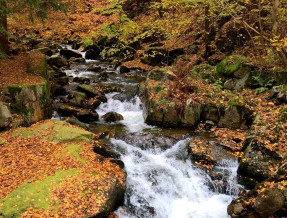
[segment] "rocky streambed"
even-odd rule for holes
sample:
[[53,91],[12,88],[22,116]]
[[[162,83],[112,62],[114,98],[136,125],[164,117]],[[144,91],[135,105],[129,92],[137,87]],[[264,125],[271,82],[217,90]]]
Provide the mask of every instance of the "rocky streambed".
[[[237,173],[238,163],[237,159],[228,154],[214,139],[199,135],[195,135],[191,129],[179,129],[161,128],[146,124],[143,115],[144,106],[139,96],[139,83],[146,80],[146,73],[136,69],[126,71],[124,75],[122,70],[108,63],[91,60],[84,60],[79,56],[69,68],[63,72],[54,67],[53,72],[57,75],[57,80],[60,85],[54,88],[54,113],[53,118],[64,120],[96,133],[101,133],[100,137],[103,147],[95,149],[95,152],[109,158],[113,158],[116,163],[123,167],[127,173],[127,187],[123,204],[117,209],[116,214],[120,217],[227,217],[227,206],[234,198],[238,197],[239,190],[243,188],[237,183]],[[192,143],[196,144],[198,140],[212,147],[212,162],[215,166],[211,171],[198,167],[194,162],[205,158],[202,152],[197,153],[190,148]],[[71,50],[81,55],[85,58],[85,53]]]

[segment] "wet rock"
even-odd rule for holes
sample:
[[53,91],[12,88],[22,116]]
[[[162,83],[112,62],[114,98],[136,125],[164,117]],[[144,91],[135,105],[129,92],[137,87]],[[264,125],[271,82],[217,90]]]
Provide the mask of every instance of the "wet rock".
[[73,97],[70,101],[70,104],[78,107],[82,107],[83,105],[83,103],[86,98],[86,97],[85,93],[77,92],[76,91],[73,95]]
[[8,127],[12,121],[12,116],[10,111],[8,107],[2,102],[0,102],[0,130]]
[[73,57],[69,59],[70,62],[75,63],[85,63],[86,62],[84,58],[77,58]]
[[86,97],[92,98],[97,96],[101,96],[102,94],[102,92],[94,86],[88,85],[82,84],[84,85],[80,85],[76,88],[80,91],[83,92],[88,96]]
[[48,64],[52,66],[55,66],[59,68],[66,66],[68,66],[69,65],[67,59],[65,57],[58,55],[55,55],[51,56],[48,60]]
[[119,72],[122,74],[131,72],[130,71],[130,69],[129,68],[124,66],[120,66],[119,68]]
[[210,146],[208,142],[204,140],[200,140],[195,139],[191,140],[188,146],[188,151],[190,155],[192,160],[208,167],[213,167],[215,164],[216,163],[213,157],[210,155],[211,151],[211,150]]
[[105,122],[114,122],[122,120],[124,120],[124,118],[121,114],[114,112],[109,112],[107,113],[101,117]]
[[122,102],[126,101],[130,101],[133,97],[132,95],[125,94],[123,93],[119,93],[121,94],[117,94],[112,97],[112,99],[117,100]]
[[60,55],[64,56],[65,58],[69,59],[74,57],[75,58],[82,58],[82,54],[76,51],[71,50],[67,49],[61,49],[60,51]]
[[63,104],[58,104],[60,105],[57,105],[58,112],[63,116],[75,116],[79,121],[87,123],[97,121],[99,117],[99,115],[91,110],[87,109],[83,109]]
[[73,79],[74,80],[72,81],[77,83],[89,85],[91,82],[89,78],[81,77],[76,77]]
[[88,59],[92,60],[96,60],[101,59],[101,58],[100,54],[102,50],[98,47],[94,47],[93,49],[88,49],[86,52],[85,58]]
[[120,156],[119,152],[118,152],[112,148],[112,147],[111,143],[107,140],[101,140],[101,143],[97,145],[96,143],[93,148],[93,149],[95,153],[99,154],[104,157],[107,158],[114,158],[119,159],[120,157]]
[[92,66],[88,68],[88,71],[99,72],[103,71],[102,70],[102,67],[98,66]]
[[69,118],[65,120],[65,122],[70,123],[72,125],[74,125],[86,130],[88,130],[88,129],[87,125],[83,123],[76,119],[70,118]]

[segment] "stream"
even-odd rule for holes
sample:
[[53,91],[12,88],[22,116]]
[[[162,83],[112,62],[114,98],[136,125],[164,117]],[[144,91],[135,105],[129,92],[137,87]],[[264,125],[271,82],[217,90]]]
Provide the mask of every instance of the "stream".
[[[227,206],[238,194],[240,186],[237,182],[237,172],[238,164],[235,158],[221,160],[216,168],[224,174],[228,175],[228,179],[224,191],[210,177],[207,173],[191,162],[186,147],[187,143],[195,136],[191,130],[171,129],[160,128],[148,125],[144,123],[142,103],[140,99],[137,95],[138,83],[144,80],[145,76],[135,71],[131,72],[131,77],[127,78],[122,75],[110,64],[97,61],[87,60],[86,63],[79,63],[71,65],[70,69],[65,71],[71,80],[76,77],[84,77],[92,80],[98,78],[99,74],[88,70],[91,65],[95,66],[99,66],[108,73],[108,77],[106,81],[99,81],[103,84],[114,85],[120,86],[124,95],[126,96],[126,100],[119,100],[119,93],[110,93],[106,94],[107,102],[100,105],[96,110],[100,117],[108,112],[117,112],[123,116],[124,120],[114,123],[107,124],[101,119],[95,123],[89,124],[89,129],[96,133],[101,132],[102,130],[114,132],[114,136],[110,141],[114,149],[121,154],[121,159],[124,163],[127,174],[127,188],[124,203],[115,213],[121,218],[132,217],[182,218],[199,217],[207,218],[211,217],[218,218],[228,217],[227,212]],[[78,84],[71,81],[66,88],[72,93]],[[55,111],[53,119],[62,119]],[[67,48],[71,49],[68,45]]]

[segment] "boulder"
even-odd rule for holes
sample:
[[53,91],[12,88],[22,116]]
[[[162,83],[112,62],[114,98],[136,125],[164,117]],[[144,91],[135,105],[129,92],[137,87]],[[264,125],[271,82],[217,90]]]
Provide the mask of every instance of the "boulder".
[[60,51],[60,55],[64,56],[65,58],[69,59],[74,57],[75,58],[82,58],[82,54],[79,52],[67,49],[61,49]]
[[242,65],[244,62],[244,58],[240,56],[236,55],[232,56],[230,56],[221,61],[217,66],[217,72],[222,75],[230,77],[231,76],[242,67]]
[[239,129],[239,128],[244,129],[248,129],[250,126],[252,122],[253,116],[253,112],[241,105],[231,104],[230,105],[224,112],[220,118],[218,125],[218,127],[222,128]]
[[96,113],[98,112],[94,112],[91,110],[87,109],[83,109],[63,104],[59,104],[61,105],[58,105],[58,112],[63,116],[75,116],[79,121],[87,123],[97,121],[99,117],[100,116]]
[[66,66],[68,66],[69,65],[67,59],[65,57],[58,55],[54,55],[52,56],[48,59],[48,63],[50,66],[54,66],[60,68]]
[[192,99],[188,99],[185,104],[182,114],[179,111],[175,102],[172,101],[167,98],[168,94],[167,84],[170,82],[168,81],[174,77],[162,69],[157,69],[149,72],[144,86],[140,87],[140,92],[143,97],[144,106],[143,110],[144,114],[145,122],[149,124],[163,126],[168,126],[172,127],[181,125],[183,126],[194,127],[200,120],[202,109],[202,105],[194,105]]
[[86,98],[86,97],[85,93],[80,92],[76,92],[73,94],[73,98],[72,98],[69,103],[74,106],[78,107],[82,107],[83,105],[83,103]]
[[81,77],[75,77],[73,80],[73,82],[83,84],[89,85],[91,82],[89,78]]
[[262,217],[268,217],[273,215],[278,211],[284,207],[285,204],[286,206],[286,196],[284,196],[283,192],[280,190],[276,188],[271,188],[258,195],[260,196],[258,196],[256,199],[253,206],[254,210]]
[[117,94],[112,97],[112,99],[117,100],[122,102],[126,101],[130,101],[133,97],[133,96],[128,94],[120,93],[121,94]]
[[88,129],[87,125],[83,123],[76,119],[70,118],[68,118],[64,121],[72,125],[77,126],[83,129],[88,130]]
[[86,70],[91,71],[98,73],[102,71],[102,67],[98,66],[92,66],[90,67]]
[[80,85],[76,88],[80,91],[86,94],[88,96],[86,97],[92,98],[97,96],[101,96],[102,94],[102,92],[94,86],[82,84],[83,85]]
[[88,49],[86,52],[85,57],[86,59],[95,60],[101,59],[101,55],[100,55],[102,50],[98,47],[93,47],[95,48]]
[[53,54],[53,52],[50,48],[46,47],[43,47],[36,49],[41,52],[43,54],[47,55],[48,56],[52,56]]
[[109,112],[107,113],[101,117],[105,122],[114,122],[122,120],[124,120],[124,118],[121,114],[114,112]]
[[[75,196],[78,196],[76,203],[79,207],[75,210],[69,210],[77,217],[107,217],[109,213],[115,210],[123,202],[126,185],[125,184],[126,173],[123,169],[112,161],[101,156],[93,152],[93,145],[96,135],[92,133],[62,121],[56,121],[48,120],[27,128],[18,128],[10,134],[18,137],[19,143],[23,138],[23,143],[33,137],[37,136],[34,146],[29,147],[29,152],[25,146],[19,146],[19,153],[26,155],[32,156],[29,162],[21,161],[21,164],[32,165],[30,172],[36,173],[37,177],[27,178],[16,186],[11,186],[11,191],[4,197],[0,201],[0,216],[7,217],[19,217],[27,215],[35,217],[41,214],[49,214],[59,215],[63,214],[63,208],[68,209],[75,203]],[[47,157],[42,156],[41,161],[45,162],[39,165],[33,158],[39,149],[43,152],[51,154]],[[10,163],[9,155],[5,155],[1,160]],[[15,174],[22,174],[21,168],[17,168]]]
[[248,72],[243,78],[239,79],[234,78],[232,79],[227,80],[224,84],[224,88],[226,89],[235,90],[239,91],[246,87],[247,87],[247,83],[250,75]]
[[45,119],[52,117],[52,106],[50,100],[50,94],[47,82],[44,82],[37,85],[10,85],[5,88],[6,97],[7,95],[10,98],[6,100],[10,103],[11,112],[22,116],[25,118],[26,124],[31,124],[39,121]]
[[0,102],[0,130],[8,127],[12,121],[12,116],[10,111],[8,107],[9,106],[7,106],[2,102]]

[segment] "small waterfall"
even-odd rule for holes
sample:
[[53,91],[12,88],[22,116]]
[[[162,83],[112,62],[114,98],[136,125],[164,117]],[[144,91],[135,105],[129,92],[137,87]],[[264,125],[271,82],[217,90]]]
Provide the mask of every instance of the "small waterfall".
[[[238,166],[237,160],[223,160],[218,163],[214,170],[219,172],[223,179],[213,179],[205,172],[192,163],[187,152],[186,145],[191,138],[189,138],[172,143],[173,146],[162,146],[161,148],[150,146],[138,146],[146,138],[141,138],[136,143],[132,143],[118,139],[112,139],[111,141],[114,147],[121,155],[121,159],[125,164],[125,168],[127,172],[127,190],[125,196],[124,205],[115,212],[120,218],[137,217],[141,218],[145,217],[170,218],[219,218],[228,217],[227,212],[227,206],[237,195],[241,187],[237,184],[236,173]],[[100,116],[108,112],[116,112],[122,114],[125,120],[119,122],[124,125],[130,137],[144,135],[145,132],[152,136],[156,130],[161,131],[158,128],[145,124],[142,113],[142,103],[139,97],[137,96],[123,102],[113,98],[117,93],[106,94],[108,101],[101,104],[97,110]],[[101,66],[103,70],[109,72],[109,79],[101,83],[121,85],[125,91],[138,85],[138,83],[129,81],[112,69],[110,65],[105,64],[98,61],[87,60],[86,64],[80,64],[72,65],[70,70],[65,71],[67,75],[73,77],[84,77],[94,79],[98,77],[97,73],[88,70],[89,66],[94,65]],[[102,125],[114,125],[112,124],[104,124],[101,119],[98,123]],[[59,119],[56,112],[54,118]],[[82,52],[83,57],[86,54]]]

